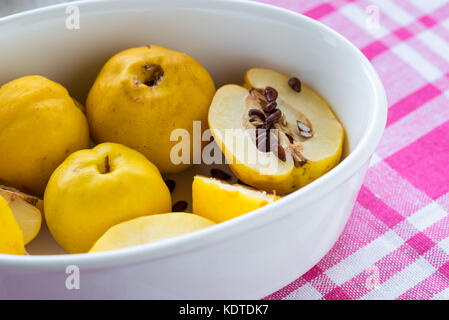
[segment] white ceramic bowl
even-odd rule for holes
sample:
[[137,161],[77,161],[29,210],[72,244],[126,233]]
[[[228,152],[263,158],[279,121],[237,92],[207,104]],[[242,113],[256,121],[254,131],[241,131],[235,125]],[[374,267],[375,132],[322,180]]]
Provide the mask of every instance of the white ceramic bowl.
[[[24,75],[41,74],[65,85],[74,96],[83,102],[95,76],[105,61],[120,49],[147,44],[158,44],[190,54],[207,68],[219,86],[225,83],[241,83],[246,69],[258,66],[272,68],[289,75],[298,75],[328,100],[345,127],[349,143],[347,156],[339,165],[321,178],[271,205],[224,223],[184,236],[138,247],[96,254],[27,256],[0,255],[0,298],[262,298],[297,278],[320,260],[337,240],[351,212],[372,154],[380,139],[386,122],[387,106],[383,86],[371,65],[358,49],[337,33],[316,21],[283,9],[248,1],[203,0],[99,1],[72,3],[80,9],[80,29],[66,29],[67,5],[53,6],[0,19],[1,65],[0,84]],[[80,268],[80,289],[68,290],[66,268],[72,264]]]

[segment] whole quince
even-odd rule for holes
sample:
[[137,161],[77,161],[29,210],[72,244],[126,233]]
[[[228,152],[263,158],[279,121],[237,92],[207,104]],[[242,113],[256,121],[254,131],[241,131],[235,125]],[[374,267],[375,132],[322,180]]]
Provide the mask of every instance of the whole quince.
[[42,195],[49,177],[56,167],[71,153],[89,146],[89,133],[88,124],[85,116],[63,86],[46,78],[39,76],[27,76],[12,81],[0,87],[0,179],[6,184],[35,195]]
[[[214,83],[208,72],[196,60],[185,54],[154,45],[125,50],[115,55],[104,65],[88,95],[86,106],[87,114],[91,129],[93,138],[97,143],[106,142],[117,142],[138,150],[157,166],[164,173],[177,173],[190,166],[193,153],[193,124],[194,120],[201,121],[202,130],[207,129],[207,120],[208,110],[215,91]],[[189,133],[190,141],[190,160],[179,163],[172,161],[170,156],[172,148],[179,142],[170,140],[172,131],[176,129],[185,129]]]
[[55,171],[50,178],[44,197],[44,209],[46,221],[50,231],[57,242],[70,253],[76,253],[87,252],[98,239],[111,227],[119,223],[142,216],[167,212],[171,212],[171,195],[157,168],[140,153],[123,145],[112,143],[103,143],[90,150],[81,150],[70,155]]

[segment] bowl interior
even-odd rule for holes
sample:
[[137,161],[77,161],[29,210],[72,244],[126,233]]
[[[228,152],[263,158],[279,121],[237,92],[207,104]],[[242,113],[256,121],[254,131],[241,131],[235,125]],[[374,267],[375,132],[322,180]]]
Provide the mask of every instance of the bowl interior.
[[241,10],[236,10],[233,1],[155,1],[147,2],[132,0],[125,3],[120,1],[77,3],[80,13],[80,29],[70,29],[65,26],[72,12],[63,5],[0,20],[0,42],[9,44],[0,53],[2,68],[0,75],[0,84],[25,75],[40,74],[64,85],[75,98],[84,103],[88,92],[103,64],[114,54],[124,49],[141,45],[156,44],[187,53],[199,61],[211,74],[217,87],[227,83],[242,84],[245,71],[252,67],[264,67],[273,69],[292,76],[296,76],[320,93],[329,103],[345,127],[347,140],[347,154],[355,149],[363,137],[368,124],[372,119],[378,99],[372,80],[372,71],[362,59],[361,54],[340,36],[319,24],[305,17],[301,18],[274,7],[268,10],[267,6],[243,2],[239,4]]

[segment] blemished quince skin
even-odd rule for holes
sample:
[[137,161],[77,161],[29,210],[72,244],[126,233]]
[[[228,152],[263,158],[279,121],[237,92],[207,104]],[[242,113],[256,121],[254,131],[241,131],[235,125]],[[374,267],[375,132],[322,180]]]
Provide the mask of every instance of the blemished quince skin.
[[[189,167],[192,162],[193,150],[193,120],[201,121],[202,130],[207,129],[207,117],[209,106],[215,92],[215,86],[209,73],[195,60],[186,54],[154,45],[123,50],[111,58],[103,67],[89,93],[86,104],[86,108],[93,139],[96,143],[107,142],[114,142],[123,144],[139,151],[157,166],[162,173],[177,173]],[[173,164],[170,154],[172,149],[179,141],[170,141],[171,132],[176,129],[185,129],[190,135],[190,163]]]
[[38,234],[40,230],[42,221],[42,215],[37,206],[41,200],[39,198],[23,193],[16,189],[0,185],[0,197],[6,200],[19,226],[22,231],[25,245],[32,241]]
[[85,116],[64,87],[59,84],[41,76],[26,76],[4,84],[0,89],[0,179],[4,184],[15,187],[30,194],[41,196],[45,189],[46,184],[51,174],[62,161],[71,153],[89,146],[89,132],[87,120]]
[[[316,92],[304,84],[295,91],[289,83],[289,78],[283,74],[267,69],[253,68],[246,73],[244,87],[236,85],[226,85],[217,90],[209,111],[209,124],[216,142],[220,147],[236,176],[244,182],[254,187],[270,192],[274,190],[279,194],[285,194],[297,190],[323,175],[337,165],[341,159],[344,137],[344,129],[325,100]],[[267,138],[264,134],[266,128],[270,128],[277,136]],[[238,129],[235,134],[225,134],[227,129]],[[278,105],[268,112],[264,111],[273,107],[272,100]],[[260,130],[255,138],[256,127]],[[268,121],[270,117],[278,120]]]
[[179,212],[159,214],[137,218],[132,220],[121,223],[110,228],[95,244],[91,249],[89,253],[118,249],[135,246],[153,242],[178,236],[188,233],[214,225],[215,223],[203,217],[194,214]]
[[238,184],[230,184],[214,178],[209,178],[198,174],[194,179],[192,190],[193,212],[218,223],[228,220],[252,211],[274,202],[281,197]]
[[17,222],[16,221],[12,212],[8,205],[7,201],[0,196],[0,254],[6,254],[25,255],[25,246],[22,232]]
[[137,151],[122,145],[114,143],[105,143],[88,150],[81,150],[70,155],[55,171],[50,178],[44,197],[44,214],[49,230],[57,242],[70,253],[80,253],[87,252],[98,239],[102,235],[111,227],[119,223],[142,216],[167,212],[171,212],[171,198],[170,193],[157,167]]

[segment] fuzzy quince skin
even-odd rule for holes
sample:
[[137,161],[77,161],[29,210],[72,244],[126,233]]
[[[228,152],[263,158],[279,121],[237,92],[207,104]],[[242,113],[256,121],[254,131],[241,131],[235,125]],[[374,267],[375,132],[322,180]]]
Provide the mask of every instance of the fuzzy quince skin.
[[78,253],[87,252],[99,237],[105,233],[109,228],[121,222],[143,216],[171,211],[171,198],[170,193],[157,168],[140,153],[123,145],[112,143],[103,143],[90,150],[82,150],[70,155],[55,171],[50,178],[44,197],[44,213],[48,227],[56,241],[70,253]]
[[6,200],[0,197],[0,254],[9,254],[24,255],[25,253],[24,242],[23,235]]
[[[344,129],[324,99],[317,93],[304,84],[298,93],[289,84],[289,77],[269,69],[253,68],[246,73],[244,87],[233,85],[225,85],[218,90],[211,105],[209,113],[209,124],[216,142],[223,152],[232,170],[239,179],[252,186],[270,192],[274,190],[279,194],[284,194],[297,190],[323,175],[339,163],[341,157],[344,138]],[[281,157],[278,153],[261,151],[254,136],[250,136],[251,132],[258,128],[270,127],[278,133],[277,140],[285,154]],[[276,94],[271,93],[270,101],[273,97],[278,107],[266,113],[263,108],[269,109],[266,94],[266,88],[274,89]],[[281,117],[267,126],[268,117],[277,109]],[[236,134],[226,135],[226,129],[235,129]],[[248,160],[251,155],[255,155],[256,161],[251,162]],[[261,112],[265,114],[262,117],[265,122],[256,116]],[[301,132],[300,127],[306,130]],[[255,114],[254,109],[259,110]]]
[[170,135],[174,129],[186,129],[190,134],[190,156],[193,151],[193,120],[201,121],[203,131],[207,126],[207,117],[209,106],[215,92],[215,87],[212,79],[207,71],[198,62],[188,55],[154,45],[125,50],[115,55],[104,65],[88,95],[86,107],[93,139],[98,143],[107,141],[120,143],[135,149],[142,153],[160,169],[162,173],[177,173],[187,168],[189,164],[174,164],[170,158],[170,151],[179,141],[170,141]]
[[89,132],[87,120],[83,113],[77,106],[65,88],[59,84],[41,76],[27,76],[12,81],[0,87],[0,180],[25,192],[40,196],[44,192],[46,184],[51,174],[62,161],[71,153],[89,146]]

